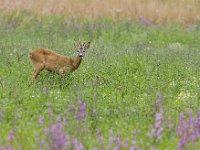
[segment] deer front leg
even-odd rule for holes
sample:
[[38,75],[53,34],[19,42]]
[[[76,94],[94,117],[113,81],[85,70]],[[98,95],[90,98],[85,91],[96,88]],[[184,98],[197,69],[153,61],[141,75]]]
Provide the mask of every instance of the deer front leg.
[[32,75],[32,80],[36,79],[40,72],[41,71],[44,69],[44,65],[43,64],[39,64],[35,66],[35,69]]
[[66,67],[63,67],[59,69],[59,74],[63,76],[66,74],[64,73],[69,73],[70,72],[70,68]]
[[59,73],[63,76],[65,72],[65,67],[59,69]]

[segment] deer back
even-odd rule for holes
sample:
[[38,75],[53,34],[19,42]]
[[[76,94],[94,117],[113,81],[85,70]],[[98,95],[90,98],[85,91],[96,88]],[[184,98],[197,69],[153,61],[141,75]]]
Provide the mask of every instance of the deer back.
[[44,68],[50,71],[57,71],[61,68],[65,67],[66,66],[70,63],[70,58],[67,56],[62,55],[50,50],[44,48],[40,48],[38,49],[37,49],[33,51],[29,54],[29,58],[31,59],[33,63],[37,65],[38,64],[40,64],[44,65]]

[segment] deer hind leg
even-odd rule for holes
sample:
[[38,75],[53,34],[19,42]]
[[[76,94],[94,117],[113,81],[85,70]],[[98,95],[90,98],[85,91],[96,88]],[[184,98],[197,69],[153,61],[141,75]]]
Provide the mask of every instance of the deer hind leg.
[[40,72],[44,69],[44,65],[42,64],[36,64],[35,67],[35,69],[32,75],[32,80],[36,79]]

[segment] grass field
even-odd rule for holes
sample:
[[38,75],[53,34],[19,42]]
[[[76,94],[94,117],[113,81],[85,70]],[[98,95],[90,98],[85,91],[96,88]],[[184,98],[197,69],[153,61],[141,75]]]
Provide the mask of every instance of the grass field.
[[[143,21],[134,22],[127,19],[119,20],[104,17],[91,20],[81,18],[58,15],[38,16],[28,12],[3,14],[0,15],[0,149],[57,149],[155,149],[197,149],[200,145],[199,139],[200,117],[199,109],[200,97],[200,29],[198,23],[185,27],[176,24],[164,25],[147,24]],[[27,56],[32,49],[40,47],[46,47],[65,55],[76,56],[74,41],[91,41],[91,47],[87,52],[79,69],[63,78],[59,74],[43,71],[35,82],[30,84],[29,80],[33,70],[33,66]],[[186,117],[183,121],[183,112]]]

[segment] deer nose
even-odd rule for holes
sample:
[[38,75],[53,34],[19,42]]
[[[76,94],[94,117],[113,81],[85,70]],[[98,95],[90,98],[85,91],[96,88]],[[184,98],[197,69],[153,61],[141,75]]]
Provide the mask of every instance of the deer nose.
[[83,54],[81,53],[78,55],[81,57],[83,57]]

